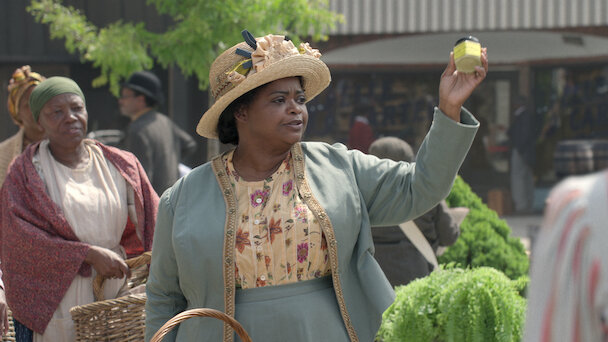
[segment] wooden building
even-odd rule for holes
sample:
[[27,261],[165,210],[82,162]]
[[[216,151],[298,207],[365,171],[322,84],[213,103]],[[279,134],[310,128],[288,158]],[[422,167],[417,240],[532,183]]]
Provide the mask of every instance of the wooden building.
[[[362,101],[374,103],[370,117],[377,136],[392,135],[403,137],[416,147],[430,123],[429,113],[436,102],[438,80],[455,40],[466,35],[476,35],[488,49],[492,72],[466,105],[478,115],[483,124],[474,146],[462,170],[482,198],[489,189],[508,186],[508,149],[505,133],[511,119],[513,97],[526,95],[542,126],[560,123],[549,128],[536,147],[540,153],[536,168],[539,181],[549,184],[556,181],[552,156],[559,139],[593,139],[608,135],[608,27],[608,0],[329,0],[330,8],[344,15],[345,21],[330,33],[330,41],[312,44],[320,48],[325,62],[331,67],[333,80],[328,90],[309,104],[310,120],[306,139],[345,143],[351,121]],[[65,50],[63,41],[51,40],[46,26],[36,23],[26,9],[28,2],[21,0],[0,0],[0,83],[4,89],[13,70],[24,63],[47,76],[62,75],[73,77],[82,87],[87,97],[90,130],[124,128],[127,122],[118,112],[117,102],[106,87],[92,89],[91,81],[99,72]],[[197,79],[183,77],[179,70],[154,68],[165,85],[167,102],[161,109],[200,142],[199,153],[187,163],[194,167],[207,159],[207,141],[194,133],[195,125],[207,106],[207,95],[199,90]],[[145,0],[64,0],[64,4],[78,8],[98,27],[120,19],[127,21],[143,21],[150,31],[164,31],[171,19],[159,15]],[[4,107],[0,105],[0,139],[4,139],[16,130]],[[6,92],[0,92],[0,103],[6,103]],[[575,92],[578,102],[566,97]],[[557,105],[561,106],[557,115],[552,109]]]

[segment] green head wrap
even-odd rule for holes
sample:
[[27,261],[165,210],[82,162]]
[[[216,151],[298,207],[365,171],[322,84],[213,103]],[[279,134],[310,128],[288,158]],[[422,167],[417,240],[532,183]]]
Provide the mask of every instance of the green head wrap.
[[84,95],[79,86],[71,79],[65,77],[55,76],[56,77],[51,77],[45,80],[35,87],[31,94],[29,102],[31,111],[36,122],[38,120],[41,110],[45,104],[55,96],[67,93],[75,94],[82,98],[83,102],[86,104]]

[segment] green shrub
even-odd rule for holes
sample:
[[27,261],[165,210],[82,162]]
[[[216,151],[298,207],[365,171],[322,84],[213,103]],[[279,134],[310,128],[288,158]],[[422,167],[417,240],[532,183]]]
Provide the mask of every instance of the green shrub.
[[416,280],[405,286],[396,287],[396,300],[383,315],[383,320],[378,336],[379,340],[385,342],[431,342],[435,341],[444,342],[460,341],[483,342],[501,341],[508,342],[521,341],[525,321],[526,299],[519,294],[528,282],[527,275],[517,280],[511,280],[498,270],[488,267],[481,267],[473,269],[451,268],[433,272],[427,277]]
[[446,249],[445,253],[438,258],[440,264],[453,263],[457,266],[462,268],[486,266],[492,267],[501,271],[513,280],[528,274],[529,260],[524,247],[520,240],[511,236],[511,230],[505,221],[499,218],[496,212],[488,208],[482,201],[461,178],[458,176],[446,201],[450,207],[466,207],[471,210],[461,225],[461,234],[455,244]]

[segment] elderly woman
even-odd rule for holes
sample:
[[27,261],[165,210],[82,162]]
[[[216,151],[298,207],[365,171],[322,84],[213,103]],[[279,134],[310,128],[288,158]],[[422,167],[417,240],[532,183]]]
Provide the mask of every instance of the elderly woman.
[[[46,78],[35,72],[31,72],[31,66],[27,65],[16,69],[9,81],[7,107],[13,121],[19,127],[19,131],[11,137],[0,143],[0,188],[4,182],[9,165],[30,143],[38,141],[42,139],[44,132],[40,126],[33,119],[29,106],[29,101],[30,95],[34,87]],[[0,278],[0,325],[1,323],[0,331],[8,332],[8,319],[6,302],[2,280]]]
[[82,91],[73,80],[62,77],[51,77],[38,85],[31,94],[30,105],[33,117],[45,131],[46,139],[27,148],[12,164],[0,194],[0,212],[1,257],[8,302],[21,334],[33,329],[33,341],[74,341],[75,333],[69,310],[72,306],[93,303],[92,276],[100,274],[111,279],[104,286],[106,298],[116,298],[129,273],[124,257],[138,255],[151,247],[158,199],[137,159],[131,154],[85,138],[88,116]]
[[[330,71],[319,58],[320,54],[306,43],[296,47],[283,36],[273,35],[256,38],[244,30],[245,43],[237,44],[220,55],[210,68],[211,91],[216,101],[200,120],[196,131],[206,138],[216,138],[237,147],[195,169],[164,193],[160,201],[147,294],[146,338],[150,339],[160,326],[182,310],[203,307],[218,309],[239,320],[255,341],[373,341],[384,311],[394,301],[394,292],[374,259],[370,226],[393,225],[423,214],[446,196],[477,130],[478,122],[461,105],[485,77],[487,69],[486,50],[482,54],[482,65],[472,75],[456,72],[453,56],[441,78],[439,107],[435,112],[434,122],[414,164],[380,159],[340,145],[301,141],[308,121],[306,103],[327,87],[330,81]],[[208,341],[232,341],[234,336],[229,326],[212,319],[184,321],[166,340],[192,341],[204,335]]]

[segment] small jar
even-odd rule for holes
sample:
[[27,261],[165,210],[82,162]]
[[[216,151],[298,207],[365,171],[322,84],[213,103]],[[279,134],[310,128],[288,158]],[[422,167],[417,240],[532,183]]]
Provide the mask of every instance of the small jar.
[[481,45],[478,39],[472,36],[460,38],[455,44],[454,47],[454,56],[456,67],[459,72],[467,73],[471,73],[475,72],[475,66],[481,66]]

